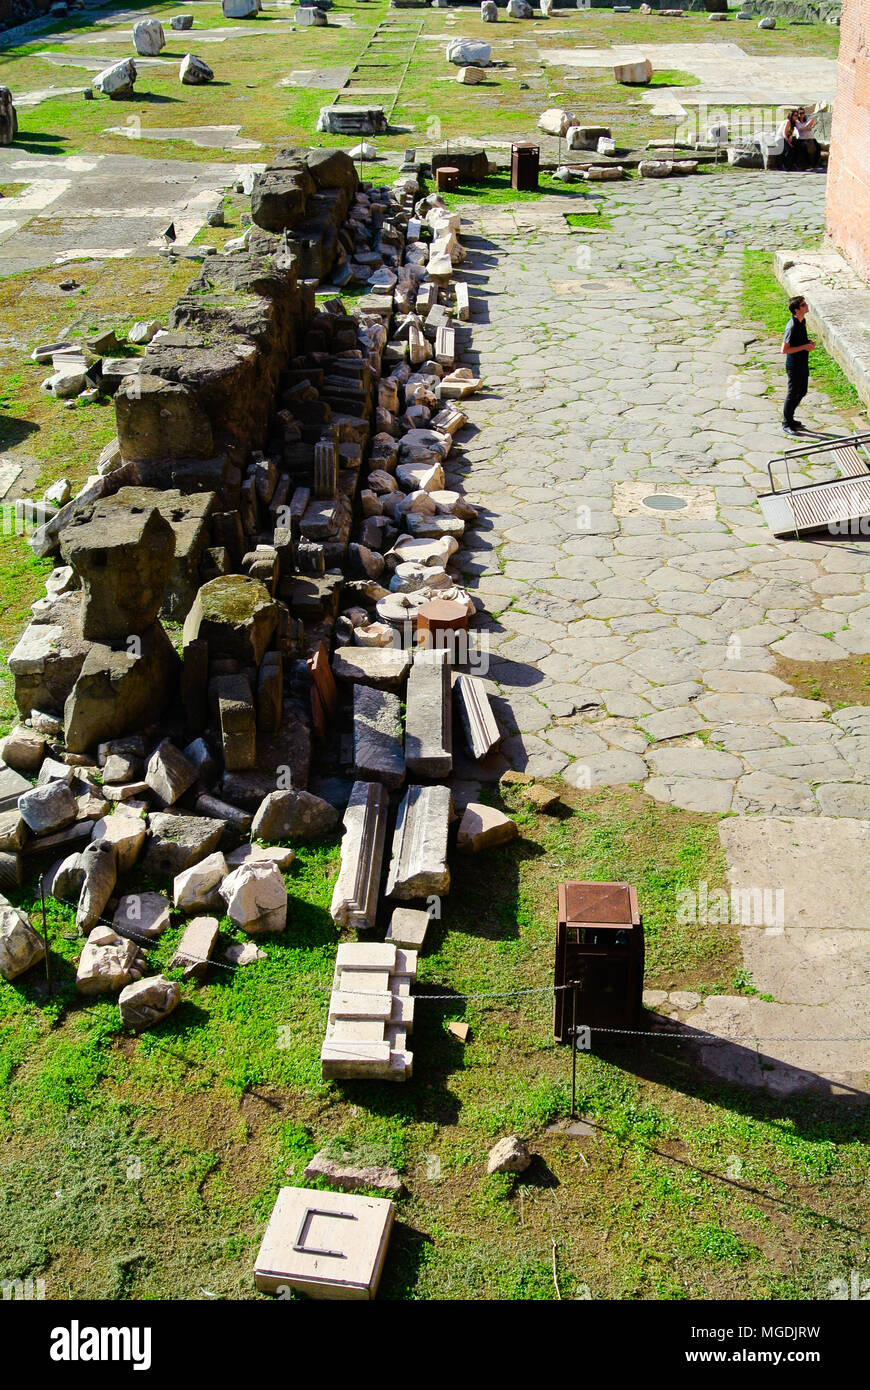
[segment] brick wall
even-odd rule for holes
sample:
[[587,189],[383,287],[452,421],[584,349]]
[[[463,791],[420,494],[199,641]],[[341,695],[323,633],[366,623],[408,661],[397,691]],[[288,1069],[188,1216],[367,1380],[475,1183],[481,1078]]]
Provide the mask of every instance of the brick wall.
[[870,282],[870,0],[843,0],[837,86],[832,132],[827,197],[827,226],[829,237]]

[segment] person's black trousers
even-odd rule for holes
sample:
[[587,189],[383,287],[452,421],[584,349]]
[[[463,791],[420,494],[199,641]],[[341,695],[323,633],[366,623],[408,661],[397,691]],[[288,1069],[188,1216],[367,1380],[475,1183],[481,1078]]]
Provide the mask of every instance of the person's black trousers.
[[809,373],[807,368],[796,369],[787,367],[788,388],[783,409],[783,424],[793,427],[794,423],[795,412],[808,391]]

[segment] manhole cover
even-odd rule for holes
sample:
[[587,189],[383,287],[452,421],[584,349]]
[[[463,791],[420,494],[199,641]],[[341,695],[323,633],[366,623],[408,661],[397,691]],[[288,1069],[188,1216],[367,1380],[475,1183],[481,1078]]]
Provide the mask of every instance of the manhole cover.
[[687,504],[685,499],[673,495],[665,494],[655,494],[642,499],[644,506],[657,510],[678,510],[685,509]]

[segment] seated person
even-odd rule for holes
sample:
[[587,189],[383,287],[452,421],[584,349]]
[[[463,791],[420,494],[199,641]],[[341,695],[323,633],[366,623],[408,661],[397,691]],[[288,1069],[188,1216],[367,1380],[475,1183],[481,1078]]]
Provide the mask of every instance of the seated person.
[[802,107],[795,112],[795,119],[797,138],[801,149],[805,156],[803,167],[814,168],[818,166],[820,158],[820,147],[813,134],[814,122],[814,117],[807,114],[806,108]]

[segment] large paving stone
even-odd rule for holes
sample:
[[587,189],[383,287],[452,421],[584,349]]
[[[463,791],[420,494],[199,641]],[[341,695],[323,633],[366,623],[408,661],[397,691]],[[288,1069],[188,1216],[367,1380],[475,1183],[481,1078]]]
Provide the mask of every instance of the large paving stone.
[[867,852],[870,845],[870,820],[801,815],[788,817],[770,816],[760,819],[733,817],[720,824],[719,833],[726,855],[730,884],[739,889],[766,887],[785,887],[785,925],[826,929],[870,930],[870,902],[861,890]]

